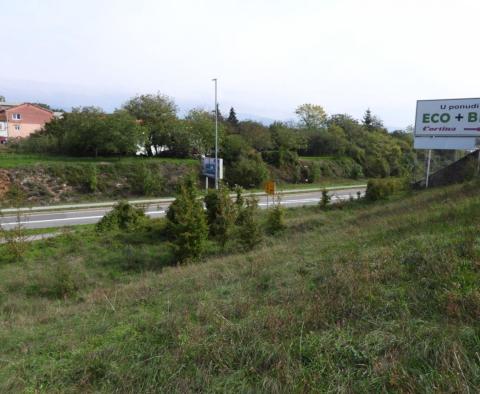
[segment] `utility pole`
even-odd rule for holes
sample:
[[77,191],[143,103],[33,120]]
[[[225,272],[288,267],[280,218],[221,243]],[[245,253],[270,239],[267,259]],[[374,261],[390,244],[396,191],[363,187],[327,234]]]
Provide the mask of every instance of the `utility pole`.
[[218,112],[217,91],[217,78],[215,78],[211,80],[214,81],[215,87],[215,189],[218,189],[219,185],[218,178],[219,173],[218,172],[218,119]]

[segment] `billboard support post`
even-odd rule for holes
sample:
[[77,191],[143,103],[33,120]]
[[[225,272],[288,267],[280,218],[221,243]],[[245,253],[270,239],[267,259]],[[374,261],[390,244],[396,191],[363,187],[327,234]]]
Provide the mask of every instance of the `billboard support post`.
[[428,152],[427,168],[426,173],[426,178],[425,187],[428,188],[429,184],[430,167],[431,163],[431,149],[429,149]]
[[477,175],[479,175],[480,171],[480,148],[478,151],[477,158],[478,156],[477,163]]

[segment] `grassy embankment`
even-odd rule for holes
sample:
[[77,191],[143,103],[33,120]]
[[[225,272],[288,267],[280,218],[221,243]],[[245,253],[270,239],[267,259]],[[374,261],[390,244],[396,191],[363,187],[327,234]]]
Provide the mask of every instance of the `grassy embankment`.
[[105,158],[101,157],[97,158],[91,157],[92,158],[51,155],[27,154],[4,152],[0,152],[0,168],[9,168],[28,167],[36,165],[65,164],[87,164],[110,163],[117,163],[128,164],[137,163],[140,161],[147,163],[165,163],[188,164],[192,164],[197,163],[197,160],[191,159],[159,158],[124,157],[111,157]]
[[480,388],[480,244],[479,231],[480,201],[478,183],[425,192],[375,205],[356,203],[341,210],[323,212],[314,207],[288,210],[288,227],[282,235],[269,239],[250,253],[217,253],[201,263],[170,268],[167,244],[150,233],[98,235],[87,228],[31,246],[23,262],[0,264],[0,392],[59,392],[177,392],[210,391],[235,392],[300,392],[311,391],[354,392],[477,392]]

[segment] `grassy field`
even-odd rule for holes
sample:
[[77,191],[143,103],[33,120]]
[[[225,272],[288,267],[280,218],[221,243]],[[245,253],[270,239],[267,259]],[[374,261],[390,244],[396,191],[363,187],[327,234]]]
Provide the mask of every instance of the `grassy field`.
[[465,184],[411,195],[376,204],[356,203],[325,212],[315,207],[288,210],[286,232],[266,239],[257,249],[247,253],[213,251],[202,263],[171,267],[168,246],[158,235],[163,223],[154,221],[151,228],[129,234],[108,233],[99,237],[89,227],[31,246],[22,262],[1,262],[0,268],[0,392],[387,392],[478,392],[480,388],[480,243],[479,231],[480,200],[478,184]]
[[37,165],[38,164],[48,164],[59,163],[72,164],[95,163],[121,163],[128,164],[137,163],[141,161],[148,163],[152,162],[159,163],[163,162],[184,164],[193,164],[198,162],[198,160],[190,159],[162,158],[130,157],[124,157],[92,158],[52,155],[24,154],[4,152],[0,152],[0,168],[13,168]]

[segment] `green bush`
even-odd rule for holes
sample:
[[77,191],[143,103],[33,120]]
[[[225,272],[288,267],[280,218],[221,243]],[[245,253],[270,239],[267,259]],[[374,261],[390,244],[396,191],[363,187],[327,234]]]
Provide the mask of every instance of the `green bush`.
[[400,179],[388,178],[386,179],[375,179],[369,180],[367,185],[366,196],[367,200],[374,201],[387,199],[391,195],[397,192],[405,189],[405,182]]
[[261,242],[263,237],[261,227],[258,218],[258,200],[253,196],[245,198],[245,205],[239,207],[238,220],[237,218],[239,240],[242,246],[247,250],[251,249]]
[[279,200],[278,203],[274,205],[271,209],[269,209],[267,213],[266,230],[269,234],[273,235],[278,233],[282,231],[286,228],[285,221],[285,208],[280,204]]
[[320,207],[325,210],[326,210],[331,201],[331,197],[327,190],[325,188],[322,192],[321,200],[319,202]]
[[64,299],[72,297],[86,284],[86,274],[75,264],[70,263],[63,259],[59,259],[58,261],[46,267],[41,271],[34,274],[30,275],[28,286],[26,288],[26,295],[30,297],[42,297],[58,299]]
[[238,161],[231,164],[225,171],[227,182],[231,185],[239,185],[246,188],[259,186],[268,178],[268,170],[266,164],[264,163],[259,155],[255,155],[247,157],[242,156]]
[[40,153],[67,154],[75,156],[125,156],[134,154],[144,139],[141,127],[137,122],[135,118],[124,111],[116,111],[111,114],[106,114],[100,108],[85,107],[81,108],[75,108],[70,112],[64,113],[62,117],[54,119],[46,124],[43,129],[34,133],[19,143],[18,150],[27,152]]
[[132,184],[132,189],[138,194],[149,196],[153,196],[161,194],[163,187],[161,179],[158,174],[158,172],[153,172],[151,168],[144,164],[142,164],[136,168],[135,172],[131,178]]
[[88,181],[87,185],[90,192],[96,192],[98,187],[98,171],[96,165],[92,165],[88,167]]
[[[28,238],[24,227],[21,223],[25,221],[24,215],[18,209],[25,205],[25,196],[22,190],[18,185],[14,185],[7,194],[7,198],[10,199],[17,210],[15,214],[16,223],[12,228],[8,229],[0,226],[0,243],[5,243],[5,251],[0,256],[0,260],[11,261],[21,261],[29,245]],[[0,212],[0,216],[2,216],[2,212]]]
[[196,260],[205,252],[208,235],[208,226],[202,202],[198,198],[198,193],[193,176],[189,176],[183,182],[175,200],[168,209],[167,214],[167,233],[171,239],[175,256],[179,262],[185,262],[189,260]]
[[121,201],[114,206],[112,210],[105,215],[96,226],[96,231],[101,232],[112,230],[131,230],[146,222],[146,217],[142,209],[136,208],[125,201]]
[[206,207],[209,230],[210,235],[218,240],[223,248],[224,247],[233,230],[236,217],[236,212],[235,205],[231,198],[230,199],[229,190],[223,186],[218,190],[210,190],[204,199]]
[[349,157],[337,157],[333,158],[325,158],[321,160],[305,160],[301,162],[302,166],[302,178],[310,183],[317,181],[322,177],[334,178],[336,177],[357,179],[364,176],[362,166]]
[[262,159],[267,163],[275,166],[278,168],[288,165],[292,165],[296,166],[299,162],[299,158],[297,152],[285,149],[281,149],[273,151],[266,151],[262,152]]

